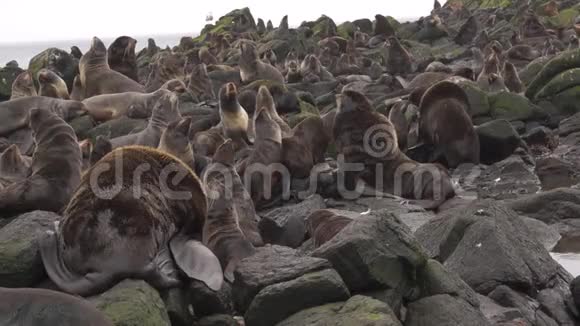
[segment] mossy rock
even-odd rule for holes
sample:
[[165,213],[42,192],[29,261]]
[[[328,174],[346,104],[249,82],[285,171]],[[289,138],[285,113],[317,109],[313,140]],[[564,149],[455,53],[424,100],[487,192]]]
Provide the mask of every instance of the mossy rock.
[[156,290],[143,281],[125,280],[106,292],[98,296],[90,299],[100,311],[104,313],[116,326],[170,326],[169,317],[165,308],[164,303],[159,294]]
[[337,27],[334,21],[328,16],[322,15],[315,23],[313,27],[312,26],[313,36],[318,38],[323,39],[327,37],[335,36],[337,33]]
[[0,287],[31,287],[41,281],[45,276],[44,266],[37,245],[37,239],[43,232],[54,229],[54,222],[60,219],[60,216],[51,212],[35,211],[21,215],[0,229]]
[[317,107],[303,100],[299,100],[300,112],[296,114],[289,115],[287,120],[290,127],[293,128],[308,117],[316,116],[320,116],[320,113]]
[[35,56],[29,61],[28,70],[34,77],[41,69],[46,68],[51,70],[57,72],[66,83],[69,90],[72,90],[73,82],[75,77],[78,72],[78,61],[65,51],[57,48],[50,48]]
[[549,116],[539,107],[531,102],[526,98],[518,94],[509,92],[500,92],[495,94],[490,95],[489,99],[491,110],[491,116],[495,119],[504,119],[510,121],[514,121],[519,120],[523,121],[538,120],[543,120]]
[[86,136],[92,141],[95,141],[97,136],[102,135],[107,137],[111,139],[129,134],[138,132],[144,129],[148,123],[146,120],[138,119],[131,119],[123,116],[123,117],[105,122],[97,126],[89,131]]
[[572,88],[576,86],[580,86],[580,68],[573,68],[575,69],[570,69],[558,75],[547,83],[538,93],[536,96],[537,99],[549,98],[567,89]]
[[530,84],[535,77],[536,77],[546,64],[550,61],[551,57],[546,56],[542,56],[532,61],[518,73],[521,80],[526,86]]
[[552,59],[547,63],[533,80],[528,87],[525,94],[527,98],[534,99],[537,93],[551,80],[560,73],[567,70],[580,67],[580,49],[576,49],[563,52]]
[[580,86],[575,86],[564,91],[556,95],[552,98],[551,103],[557,108],[559,113],[564,116],[576,114],[576,113],[580,112]]
[[433,49],[429,45],[425,44],[415,41],[407,40],[403,40],[402,44],[412,56],[415,62],[421,62],[425,60],[434,56]]
[[304,310],[293,315],[276,325],[278,326],[300,326],[304,325],[317,326],[331,325],[342,326],[355,326],[359,325],[372,326],[400,326],[402,325],[390,307],[385,303],[366,296],[356,295],[345,302],[339,303],[332,303]]
[[471,117],[475,117],[489,115],[491,109],[490,105],[490,101],[487,93],[481,90],[474,82],[467,80],[461,80],[456,82],[458,86],[462,88],[466,94],[468,98],[470,106],[470,111],[469,113]]
[[83,140],[87,138],[91,129],[95,126],[95,122],[92,118],[92,117],[88,115],[84,115],[69,122],[69,123],[75,132],[77,136],[78,140]]
[[474,10],[480,8],[482,9],[487,8],[504,8],[508,7],[512,5],[512,1],[510,0],[458,0],[458,2],[462,2],[465,6],[471,10]]
[[337,27],[337,35],[346,39],[353,38],[356,30],[356,26],[351,22],[344,22]]
[[358,27],[359,28],[361,32],[369,34],[371,34],[373,30],[373,23],[370,19],[366,18],[364,19],[359,19],[352,22],[354,26]]
[[391,16],[385,16],[386,20],[387,19],[391,26],[395,31],[396,32],[399,28],[401,25],[401,24],[398,20]]
[[215,24],[207,24],[202,30],[199,36],[193,39],[194,42],[200,42],[204,41],[206,36],[208,33],[217,34],[221,34],[233,32],[239,33],[256,31],[256,24],[249,8],[245,7],[245,8],[234,10],[227,14],[219,18]]
[[547,18],[547,26],[554,28],[569,28],[573,26],[575,18],[580,14],[580,4],[573,7],[560,11],[558,15],[554,17]]
[[8,66],[0,69],[0,101],[10,100],[9,99],[11,96],[12,85],[17,76],[21,74],[24,70],[18,67],[8,67]]

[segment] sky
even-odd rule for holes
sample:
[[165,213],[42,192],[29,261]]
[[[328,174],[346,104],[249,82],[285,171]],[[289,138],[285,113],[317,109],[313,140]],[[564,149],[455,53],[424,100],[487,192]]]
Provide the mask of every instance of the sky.
[[297,26],[304,20],[314,20],[324,14],[334,19],[337,24],[347,20],[354,20],[360,18],[374,18],[375,14],[389,15],[398,18],[415,18],[428,15],[433,7],[433,0],[355,0],[353,5],[347,5],[348,1],[292,0],[286,2],[279,0],[248,0],[244,1],[218,0],[92,0],[4,0],[1,5],[3,14],[0,20],[0,43],[21,43],[87,39],[96,36],[107,38],[123,35],[136,36],[147,36],[172,34],[195,35],[204,27],[207,14],[211,12],[216,19],[234,9],[248,6],[255,18],[263,18],[266,23],[269,18],[276,27],[284,15],[288,14],[290,26]]

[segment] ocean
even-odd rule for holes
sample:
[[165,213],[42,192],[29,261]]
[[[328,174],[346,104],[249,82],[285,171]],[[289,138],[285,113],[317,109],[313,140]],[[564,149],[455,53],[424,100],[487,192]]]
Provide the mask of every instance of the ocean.
[[[89,49],[91,41],[90,37],[89,39],[61,41],[52,41],[25,43],[0,43],[0,67],[3,67],[9,61],[16,60],[21,68],[26,69],[30,60],[36,55],[49,48],[54,47],[70,52],[70,48],[75,45],[79,47],[83,53]],[[143,36],[139,37],[133,37],[138,41],[136,47],[138,51],[147,46],[147,40],[152,37],[158,46],[162,48],[168,46],[172,47],[179,44],[180,38],[187,35],[172,34],[174,35]],[[102,38],[103,41],[107,47],[116,38]]]

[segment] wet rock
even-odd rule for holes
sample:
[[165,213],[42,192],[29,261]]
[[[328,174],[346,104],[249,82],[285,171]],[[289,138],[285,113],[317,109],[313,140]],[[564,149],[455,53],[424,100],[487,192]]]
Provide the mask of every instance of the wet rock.
[[499,305],[489,298],[481,295],[478,295],[479,302],[481,303],[480,308],[481,311],[488,321],[494,324],[507,325],[502,323],[506,323],[512,321],[520,321],[524,323],[523,325],[528,325],[525,320],[521,312],[514,308],[509,308],[503,307]]
[[[507,286],[502,286],[497,287],[497,288],[489,294],[489,297],[499,304],[504,307],[513,308],[517,309],[523,316],[525,320],[535,325],[538,318],[542,320],[542,316],[538,316],[537,312],[539,309],[539,304],[532,299],[523,294],[517,292],[511,289]],[[548,323],[547,325],[552,325]],[[549,317],[545,316],[549,319]]]
[[65,81],[69,90],[72,90],[74,78],[78,72],[78,60],[73,57],[68,52],[55,48],[49,48],[31,59],[28,66],[28,71],[35,77],[40,69],[46,68],[55,72]]
[[558,241],[562,238],[558,231],[556,227],[548,225],[543,222],[539,220],[524,216],[520,216],[521,219],[531,233],[531,237],[541,243],[547,251],[551,252],[558,243]]
[[561,137],[565,137],[571,134],[578,132],[580,132],[580,113],[577,113],[561,121],[559,126],[558,128],[559,136]]
[[159,294],[156,290],[143,281],[125,280],[106,292],[96,297],[90,298],[90,301],[116,325],[133,326],[157,326],[170,325],[169,317],[165,308],[164,303]]
[[542,186],[542,190],[545,191],[565,187],[569,187],[580,182],[576,168],[571,164],[555,157],[546,157],[546,158],[537,159],[535,171],[539,178]]
[[235,272],[235,281],[233,285],[234,300],[236,308],[239,312],[245,312],[256,295],[263,289],[271,285],[289,281],[297,278],[305,274],[327,269],[331,267],[330,263],[327,260],[313,257],[300,257],[296,251],[290,248],[278,246],[272,246],[268,245],[257,250],[256,254],[241,261]]
[[195,324],[193,325],[198,326],[238,326],[240,325],[232,316],[228,315],[214,315],[206,317],[205,317],[201,319]]
[[523,134],[522,138],[531,149],[534,155],[540,155],[551,152],[556,149],[559,143],[559,139],[557,135],[551,130],[545,127],[541,126],[532,129],[524,135]]
[[513,155],[508,158],[479,171],[475,167],[475,175],[480,174],[472,180],[475,190],[480,198],[491,198],[501,200],[516,198],[526,194],[534,194],[540,190],[540,181],[533,171],[533,166],[526,162],[519,156]]
[[193,316],[194,309],[190,304],[188,298],[187,292],[182,288],[173,288],[161,291],[161,297],[164,303],[172,326],[189,326],[193,323],[194,315]]
[[121,117],[121,118],[113,120],[108,121],[101,124],[92,129],[87,133],[87,137],[93,141],[100,135],[106,136],[107,138],[111,139],[133,133],[136,133],[146,128],[147,120],[137,119],[132,119],[125,117]]
[[532,238],[531,234],[519,217],[515,212],[490,200],[479,200],[464,208],[453,209],[445,212],[439,218],[428,223],[415,233],[416,237],[426,249],[430,256],[442,262],[447,269],[458,274],[461,278],[477,292],[483,294],[488,294],[500,285],[506,285],[532,292],[546,288],[548,284],[558,273],[558,265],[538,241]]
[[348,290],[337,272],[331,269],[309,273],[290,281],[271,285],[261,290],[251,303],[245,315],[245,321],[250,325],[263,326],[273,325],[282,320],[299,311],[327,303],[340,301],[348,299],[350,295]]
[[580,190],[567,188],[560,188],[524,197],[511,201],[507,205],[508,207],[523,215],[539,220],[547,224],[552,224],[571,219],[577,219],[580,214]]
[[334,325],[339,326],[359,325],[372,326],[402,326],[390,307],[384,303],[368,297],[357,295],[345,302],[339,303],[332,303],[317,307],[304,310],[293,315],[276,325],[278,326],[301,326],[305,325],[316,326]]
[[61,217],[51,212],[35,211],[18,216],[18,217],[0,229],[0,287],[30,287],[41,281],[45,274],[44,267],[40,255],[36,241],[37,237],[45,231],[54,229],[54,223]]
[[224,282],[221,289],[217,292],[210,289],[203,283],[199,281],[192,280],[189,286],[189,295],[188,300],[191,304],[194,310],[195,316],[200,317],[218,314],[233,314],[234,310],[234,307],[232,295],[232,288],[230,284],[226,282]]
[[570,287],[571,294],[574,302],[578,310],[579,308],[580,310],[580,276],[578,277],[577,277],[571,282]]
[[0,101],[5,101],[10,99],[12,91],[12,85],[17,76],[21,74],[25,70],[23,70],[17,66],[16,67],[7,65],[7,66],[0,69]]
[[507,120],[502,119],[500,120],[494,120],[480,125],[476,127],[476,131],[479,137],[480,143],[480,158],[482,163],[490,165],[508,158],[521,144],[521,139],[518,133]]
[[355,292],[384,287],[396,289],[406,298],[415,297],[417,284],[413,277],[426,262],[426,254],[406,226],[392,213],[387,210],[382,210],[358,217],[331,240],[315,250],[311,255],[329,260],[341,276],[351,291]]
[[464,301],[445,294],[425,298],[407,305],[407,318],[405,322],[405,326],[435,325],[440,326],[456,326],[465,325],[465,321],[469,321],[469,325],[476,326],[488,326],[490,324],[481,312]]
[[289,247],[296,248],[301,245],[304,240],[305,232],[305,227],[304,220],[314,211],[326,208],[323,198],[318,195],[313,195],[302,202],[294,205],[290,205],[277,208],[263,215],[258,225],[262,237],[265,242]]

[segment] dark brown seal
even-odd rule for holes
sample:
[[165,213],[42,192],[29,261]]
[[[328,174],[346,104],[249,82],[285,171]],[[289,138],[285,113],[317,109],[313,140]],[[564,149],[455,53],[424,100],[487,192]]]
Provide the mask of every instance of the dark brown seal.
[[136,59],[135,49],[137,42],[136,40],[128,36],[120,36],[112,42],[108,49],[107,57],[108,59],[108,63],[111,69],[120,73],[138,82],[137,64]]
[[145,92],[145,88],[142,85],[128,77],[110,68],[107,58],[107,50],[100,38],[94,37],[91,44],[91,48],[83,55],[79,62],[79,67],[80,77],[85,93],[85,98],[89,98],[96,95],[130,92]]
[[195,101],[200,102],[205,101],[212,100],[216,98],[210,78],[209,79],[207,68],[205,64],[194,65],[191,73],[189,77],[187,86]]
[[240,71],[240,75],[242,82],[247,84],[257,80],[271,80],[284,84],[284,77],[278,69],[269,64],[262,62],[259,57],[256,45],[251,42],[243,42],[241,45],[241,53],[239,61]]
[[523,84],[515,67],[510,61],[506,61],[504,65],[502,73],[505,85],[510,91],[516,93],[520,93],[524,92],[524,88]]
[[15,99],[23,97],[34,96],[38,96],[37,92],[35,88],[34,81],[30,72],[25,71],[20,74],[17,77],[13,82],[11,91],[11,95],[10,100]]
[[130,146],[115,150],[107,155],[84,174],[79,186],[63,213],[63,219],[55,232],[48,231],[39,241],[41,256],[48,275],[55,284],[65,292],[88,296],[103,292],[125,278],[143,279],[159,290],[180,285],[173,262],[190,278],[202,281],[214,290],[218,290],[224,280],[218,258],[198,240],[207,217],[207,203],[203,186],[194,172],[178,159],[171,155],[152,148],[137,146]]
[[35,108],[31,110],[29,119],[36,146],[32,159],[30,175],[26,179],[12,184],[0,191],[0,211],[7,213],[15,213],[36,210],[41,210],[57,212],[67,203],[79,183],[82,163],[81,153],[74,130],[61,118],[48,110]]
[[200,62],[206,65],[214,65],[218,64],[218,61],[214,55],[210,52],[208,48],[204,46],[200,49],[198,54]]
[[155,59],[150,65],[151,70],[147,78],[145,85],[145,90],[148,92],[153,92],[157,90],[165,83],[170,80],[175,79],[185,80],[185,73],[186,57],[180,53],[174,53],[169,49],[158,54]]
[[388,45],[386,49],[385,56],[385,63],[387,72],[393,75],[405,75],[412,72],[413,59],[407,50],[403,46],[399,41],[397,37],[392,36],[388,38]]
[[304,58],[301,64],[300,69],[300,73],[304,81],[311,83],[315,83],[321,81],[329,81],[334,80],[334,76],[325,68],[322,65],[322,64],[316,55],[310,54]]
[[344,228],[354,220],[344,216],[338,215],[331,211],[327,210],[317,210],[310,214],[306,219],[306,227],[307,233],[313,240],[315,249],[321,246],[336,236]]
[[40,86],[39,89],[39,95],[42,96],[55,98],[66,99],[70,99],[68,89],[66,84],[64,80],[58,75],[54,72],[48,69],[41,69],[37,75],[37,79]]
[[282,138],[282,162],[288,169],[293,177],[300,178],[305,178],[309,177],[313,168],[316,164],[324,162],[324,155],[330,142],[325,131],[323,120],[317,116],[307,118],[294,127],[292,131],[292,137]]
[[422,97],[420,108],[420,136],[427,144],[433,144],[436,148],[436,153],[443,154],[449,167],[454,168],[463,163],[467,163],[480,164],[480,149],[479,138],[474,128],[468,113],[470,106],[467,96],[460,86],[448,81],[443,81],[432,86]]
[[22,288],[15,289],[5,288],[0,288],[0,325],[7,325],[32,326],[76,326],[80,325],[93,326],[113,326],[113,323],[101,312],[96,309],[93,304],[85,300],[60,292],[44,289]]

